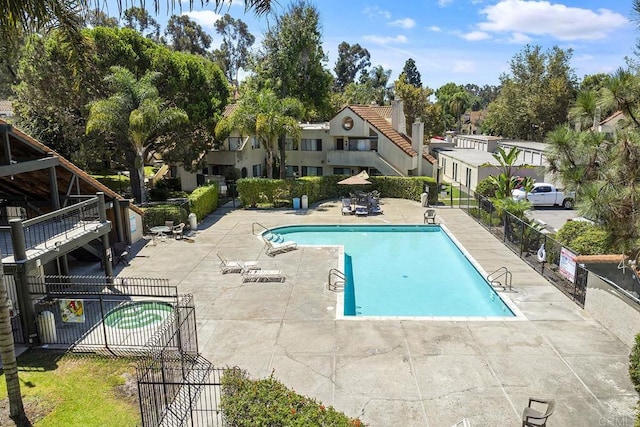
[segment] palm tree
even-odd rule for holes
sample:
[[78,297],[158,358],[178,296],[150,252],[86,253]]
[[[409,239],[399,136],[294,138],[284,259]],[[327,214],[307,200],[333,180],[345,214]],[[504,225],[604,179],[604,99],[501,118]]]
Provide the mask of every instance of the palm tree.
[[470,103],[470,95],[465,91],[463,90],[458,92],[454,93],[449,101],[449,106],[455,113],[457,121],[457,130],[459,134],[461,127],[461,116],[466,110]]
[[121,67],[112,67],[111,74],[105,78],[113,93],[109,98],[96,101],[90,107],[86,129],[87,133],[98,131],[113,141],[124,150],[126,161],[131,172],[133,196],[141,203],[145,203],[144,184],[144,164],[162,137],[178,129],[188,122],[188,115],[181,109],[169,106],[159,96],[158,91],[153,82],[159,73],[148,73],[139,80],[128,69]]
[[[276,147],[278,137],[285,135],[298,139],[300,134],[300,129],[298,121],[294,116],[289,115],[295,110],[300,110],[292,107],[296,100],[288,98],[281,101],[271,89],[263,89],[258,92],[251,91],[244,94],[231,116],[222,120],[216,128],[216,136],[220,139],[224,139],[230,130],[236,129],[259,138],[266,150],[266,165],[268,178],[273,178],[273,154]],[[281,169],[285,167],[285,159],[281,157],[280,162]]]
[[497,152],[492,155],[499,163],[502,170],[501,174],[497,177],[491,177],[491,181],[497,186],[496,195],[497,198],[510,198],[515,184],[515,178],[513,175],[513,170],[515,162],[516,162],[521,151],[516,147],[512,147],[507,153],[502,147],[498,147]]

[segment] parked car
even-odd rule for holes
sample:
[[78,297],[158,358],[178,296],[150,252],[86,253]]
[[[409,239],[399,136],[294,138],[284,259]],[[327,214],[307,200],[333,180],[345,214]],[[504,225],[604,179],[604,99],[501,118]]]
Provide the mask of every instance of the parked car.
[[531,202],[533,206],[561,206],[567,209],[573,209],[575,202],[575,192],[570,192],[565,194],[563,191],[557,189],[554,185],[546,183],[535,183],[531,192],[527,193],[521,188],[513,190],[512,195],[513,199],[517,201],[526,199]]

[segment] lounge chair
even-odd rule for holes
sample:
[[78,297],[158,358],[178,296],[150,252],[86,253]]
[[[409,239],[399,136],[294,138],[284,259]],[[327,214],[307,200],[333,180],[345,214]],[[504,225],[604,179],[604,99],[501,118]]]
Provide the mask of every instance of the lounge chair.
[[424,214],[424,223],[426,224],[430,223],[435,224],[436,222],[436,210],[434,209],[427,209]]
[[242,273],[242,278],[243,282],[257,282],[266,281],[264,282],[273,281],[277,281],[284,282],[285,278],[281,270],[247,270]]
[[[553,414],[555,407],[555,400],[545,400],[534,398],[529,398],[528,406],[524,408],[522,416],[522,427],[542,427],[546,426],[547,419]],[[534,402],[541,410],[531,407]]]
[[349,215],[353,213],[353,211],[351,207],[351,199],[347,198],[343,198],[342,201],[342,207],[341,209],[342,215]]
[[368,207],[363,205],[356,205],[355,211],[355,215],[358,216],[366,216],[369,214]]
[[257,263],[254,261],[250,261],[244,262],[235,260],[231,261],[227,260],[218,250],[217,255],[221,262],[220,267],[222,274],[231,273],[242,273],[248,271],[254,270],[258,270]]
[[463,419],[452,426],[453,427],[471,427],[470,421],[466,418]]
[[293,241],[275,242],[264,238],[265,244],[265,253],[270,256],[274,256],[278,253],[281,253],[297,249],[297,243]]

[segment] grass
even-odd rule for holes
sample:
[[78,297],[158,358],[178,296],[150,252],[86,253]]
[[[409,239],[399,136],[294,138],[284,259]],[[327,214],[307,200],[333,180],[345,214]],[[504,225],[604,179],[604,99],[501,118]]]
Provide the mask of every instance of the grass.
[[[24,405],[31,424],[38,427],[61,426],[70,427],[91,426],[136,426],[141,424],[135,379],[135,367],[132,361],[124,359],[67,355],[53,351],[39,351],[31,350],[18,358],[19,374]],[[0,400],[7,399],[6,381],[2,372],[0,383]],[[4,425],[2,417],[0,423]]]

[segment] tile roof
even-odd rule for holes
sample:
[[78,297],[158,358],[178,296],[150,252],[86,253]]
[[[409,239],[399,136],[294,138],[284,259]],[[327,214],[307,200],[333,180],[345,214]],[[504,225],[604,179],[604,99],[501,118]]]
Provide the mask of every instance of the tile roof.
[[350,105],[346,107],[350,109],[360,117],[368,122],[407,154],[413,156],[419,154],[412,148],[411,141],[407,136],[397,132],[387,120],[377,112],[378,106],[356,105]]
[[223,112],[223,117],[229,117],[236,109],[238,105],[237,103],[226,104],[224,111]]
[[433,156],[427,152],[423,152],[423,159],[427,160],[429,163],[433,165],[438,163],[437,159]]
[[12,102],[8,100],[0,100],[0,111],[12,111]]
[[385,106],[371,105],[370,108],[385,119],[390,120],[392,119],[392,106]]

